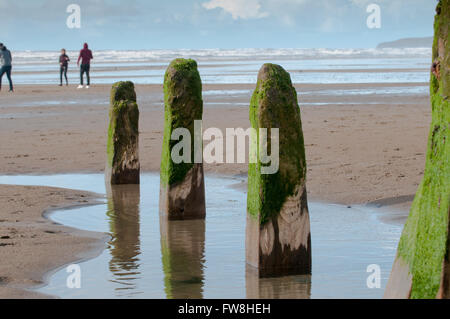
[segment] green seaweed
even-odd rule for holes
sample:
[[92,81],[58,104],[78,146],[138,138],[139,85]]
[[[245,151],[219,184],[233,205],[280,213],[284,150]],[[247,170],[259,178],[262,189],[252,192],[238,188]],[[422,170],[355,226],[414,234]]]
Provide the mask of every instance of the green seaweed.
[[[432,112],[432,121],[429,136],[424,177],[419,187],[401,237],[398,249],[398,257],[402,258],[409,265],[412,278],[412,284],[410,298],[421,299],[436,298],[440,287],[444,260],[449,253],[448,249],[449,245],[448,238],[450,194],[450,137],[449,76],[449,48],[450,0],[441,0],[437,7],[434,27],[435,35],[433,46],[433,62],[440,61],[440,74],[439,78],[431,72],[430,89]],[[441,45],[441,56],[439,51]]]
[[[170,64],[165,74],[164,81],[164,101],[165,105],[164,124],[165,122],[161,166],[161,182],[165,185],[171,185],[183,181],[189,170],[193,167],[194,159],[194,121],[202,119],[203,110],[202,89],[202,85],[196,62],[191,59],[175,59]],[[171,150],[179,141],[171,140],[172,131],[178,128],[186,128],[190,131],[191,137],[191,163],[181,163],[177,164],[172,161],[171,154]]]
[[[260,170],[262,165],[258,157],[257,163],[250,163],[248,173],[248,190],[247,209],[250,216],[258,218],[261,225],[265,224],[270,218],[277,215],[288,197],[294,195],[296,187],[305,183],[306,175],[306,164],[303,133],[296,91],[292,84],[289,73],[284,70],[281,66],[273,64],[263,64],[258,79],[257,86],[252,96],[250,106],[250,120],[252,127],[256,129],[257,135],[258,155],[259,153],[259,128],[268,128],[267,136],[270,137],[270,128],[279,128],[279,171],[274,174],[263,175]],[[270,152],[271,146],[269,137],[267,146]]]
[[136,95],[133,82],[129,81],[121,81],[114,83],[111,90],[110,99],[110,103],[113,104],[118,101],[125,100],[136,102]]

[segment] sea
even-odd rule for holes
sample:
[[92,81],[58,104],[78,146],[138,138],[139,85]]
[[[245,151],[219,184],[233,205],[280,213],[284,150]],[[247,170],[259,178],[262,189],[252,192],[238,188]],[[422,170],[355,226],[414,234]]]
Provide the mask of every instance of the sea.
[[[191,58],[197,61],[202,82],[206,84],[247,84],[256,83],[258,71],[263,63],[274,63],[282,65],[290,73],[293,83],[331,84],[364,83],[423,83],[429,81],[429,72],[431,61],[431,48],[384,49],[208,49],[196,50],[188,49],[166,50],[136,50],[128,51],[106,50],[93,50],[94,58],[91,65],[91,75],[93,83],[108,84],[123,80],[130,80],[137,84],[161,84],[168,64],[175,58]],[[13,53],[14,62],[13,76],[15,84],[56,84],[59,80],[59,51],[18,51]],[[78,51],[67,51],[71,61],[69,65],[69,77],[78,78],[78,70],[76,63]]]

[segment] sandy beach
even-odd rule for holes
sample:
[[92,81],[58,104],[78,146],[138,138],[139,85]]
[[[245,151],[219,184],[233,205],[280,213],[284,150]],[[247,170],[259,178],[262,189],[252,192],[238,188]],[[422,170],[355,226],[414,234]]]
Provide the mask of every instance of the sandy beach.
[[[423,175],[430,118],[430,105],[428,94],[367,94],[361,97],[345,94],[346,90],[365,88],[376,92],[394,88],[407,89],[418,84],[399,83],[393,84],[295,84],[299,96],[308,165],[307,186],[310,200],[337,203],[348,205],[374,202],[378,205],[393,204],[406,211]],[[106,142],[110,85],[94,85],[88,90],[77,90],[74,86],[64,87],[45,85],[24,85],[17,88],[13,95],[2,91],[0,95],[0,175],[74,173],[97,173],[103,171],[106,158]],[[0,186],[0,260],[7,261],[0,264],[0,298],[31,297],[44,297],[21,289],[43,283],[43,275],[50,270],[96,253],[104,244],[105,238],[96,234],[75,231],[56,224],[42,217],[44,211],[57,207],[90,203],[96,195],[75,191],[38,187]],[[249,127],[248,105],[254,85],[208,84],[203,86],[204,96],[203,128],[216,127],[225,132],[225,128]],[[163,127],[163,98],[161,85],[136,85],[140,112],[140,152],[141,170],[159,172]],[[206,174],[246,175],[247,164],[205,164]],[[238,95],[215,95],[215,91],[237,91],[244,92]],[[344,91],[344,93],[322,95],[322,91]]]
[[50,214],[52,210],[96,203],[98,196],[85,192],[54,188],[15,186],[0,186],[0,204],[2,208],[0,215],[0,254],[2,262],[0,268],[0,298],[47,298],[52,297],[24,289],[44,284],[50,270],[54,270],[66,264],[95,257],[104,249],[106,242],[110,237],[105,234],[95,233],[72,229],[52,222],[43,216]]
[[[427,96],[383,96],[369,95],[364,97],[317,95],[316,99],[329,104],[309,106],[313,99],[304,100],[301,92],[305,90],[316,92],[326,89],[341,89],[365,86],[361,84],[349,85],[296,85],[299,95],[308,164],[308,186],[311,199],[347,204],[368,202],[390,197],[414,194],[422,175],[430,120],[430,108]],[[104,85],[80,91],[72,87],[28,86],[18,88],[14,95],[0,94],[0,141],[2,148],[0,159],[1,174],[7,175],[28,174],[46,174],[103,171],[106,158],[106,136],[108,121],[108,103],[110,86]],[[141,167],[143,171],[159,171],[163,126],[162,85],[137,85],[137,92],[140,111],[140,147]],[[234,98],[217,98],[210,104],[214,97],[205,94],[203,128],[216,127],[225,132],[225,128],[249,128],[248,107],[239,105],[249,101],[253,87],[249,85],[204,85],[204,92],[219,90],[247,89],[250,93]],[[235,174],[246,174],[247,164],[204,164],[208,173]],[[34,105],[35,101],[45,104],[50,100],[59,101],[59,105]],[[365,85],[376,89],[378,85]],[[394,86],[385,83],[383,87]],[[221,107],[220,103],[230,103]]]

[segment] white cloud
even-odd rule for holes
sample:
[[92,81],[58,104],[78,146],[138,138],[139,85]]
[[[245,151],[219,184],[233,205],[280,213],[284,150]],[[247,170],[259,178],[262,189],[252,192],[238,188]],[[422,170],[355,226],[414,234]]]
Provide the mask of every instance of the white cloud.
[[259,0],[211,0],[202,4],[202,6],[208,10],[219,8],[223,9],[226,12],[231,14],[234,20],[241,19],[257,19],[267,17],[269,13],[261,11],[261,5]]
[[350,0],[351,3],[359,7],[365,7],[369,4],[375,2],[372,0]]
[[202,3],[202,7],[210,10],[218,8],[231,15],[234,20],[243,19],[255,19],[264,18],[270,16],[275,17],[281,20],[283,24],[291,26],[295,24],[295,14],[304,7],[303,5],[312,1],[326,1],[324,0],[209,0],[209,1]]

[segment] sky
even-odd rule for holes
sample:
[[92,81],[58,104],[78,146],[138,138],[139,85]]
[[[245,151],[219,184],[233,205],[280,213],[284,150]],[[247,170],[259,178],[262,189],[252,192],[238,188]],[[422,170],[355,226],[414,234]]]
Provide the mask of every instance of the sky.
[[[64,47],[70,50],[80,48],[83,42],[88,42],[92,48],[99,50],[104,49],[130,50],[149,49],[254,48],[371,48],[382,42],[408,37],[424,37],[433,35],[433,22],[437,0],[68,0],[0,0],[0,42],[15,50],[56,50]],[[368,28],[367,19],[371,14],[366,11],[370,4],[379,5],[381,22],[380,28]],[[66,21],[71,14],[66,11],[69,4],[77,4],[80,9],[80,28],[69,28]]]

